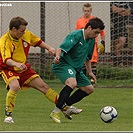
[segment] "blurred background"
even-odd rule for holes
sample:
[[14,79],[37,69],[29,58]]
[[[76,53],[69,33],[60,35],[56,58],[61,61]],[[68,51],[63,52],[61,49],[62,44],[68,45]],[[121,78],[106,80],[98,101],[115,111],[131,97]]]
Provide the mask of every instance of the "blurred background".
[[[85,2],[60,2],[56,1],[52,2],[37,2],[31,1],[33,2],[0,2],[0,36],[7,32],[11,18],[16,16],[20,16],[26,19],[28,23],[27,29],[29,30],[41,38],[41,39],[55,48],[59,48],[58,47],[64,39],[68,33],[72,32],[75,28],[76,22],[77,19],[83,16],[83,12],[82,7]],[[128,21],[126,27],[128,31],[128,37],[126,47],[123,47],[121,55],[117,58],[113,58],[113,51],[111,50],[112,42],[111,37],[115,35],[111,33],[111,19],[110,2],[97,2],[89,2],[92,6],[92,15],[101,18],[105,24],[105,54],[99,54],[99,59],[97,67],[97,80],[98,82],[97,87],[133,87],[133,29],[133,17],[132,13],[128,18]],[[52,56],[45,50],[38,48],[31,48],[30,53],[28,57],[28,61],[40,76],[45,79],[52,80],[56,79],[55,75],[51,72],[51,64],[53,60],[53,56]],[[132,4],[133,2],[126,2],[130,6],[130,10],[133,10]],[[0,78],[0,84],[4,81]],[[115,18],[118,19],[120,18]]]

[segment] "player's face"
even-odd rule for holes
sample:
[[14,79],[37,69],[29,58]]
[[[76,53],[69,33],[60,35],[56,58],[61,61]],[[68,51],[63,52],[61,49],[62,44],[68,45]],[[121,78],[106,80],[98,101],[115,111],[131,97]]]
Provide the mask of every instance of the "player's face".
[[84,16],[85,18],[89,18],[91,14],[92,10],[92,8],[90,7],[84,7],[83,10]]
[[96,38],[99,34],[101,31],[99,28],[95,29],[92,29],[89,25],[88,27],[85,31],[85,38],[87,39],[92,38]]
[[11,34],[14,39],[18,39],[22,37],[25,32],[26,28],[26,26],[24,25],[20,25],[20,28],[18,29],[15,28],[15,26],[11,32]]

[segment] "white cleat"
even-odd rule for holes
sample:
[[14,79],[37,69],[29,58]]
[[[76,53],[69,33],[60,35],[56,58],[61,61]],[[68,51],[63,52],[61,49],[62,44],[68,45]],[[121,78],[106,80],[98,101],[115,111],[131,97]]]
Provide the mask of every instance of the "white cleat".
[[13,118],[9,116],[10,117],[6,117],[4,121],[6,123],[14,123]]
[[67,110],[63,111],[63,113],[65,116],[67,118],[71,120],[72,120],[72,116],[70,115],[75,114],[76,115],[82,112],[83,110],[84,109],[79,109],[73,106],[70,106]]

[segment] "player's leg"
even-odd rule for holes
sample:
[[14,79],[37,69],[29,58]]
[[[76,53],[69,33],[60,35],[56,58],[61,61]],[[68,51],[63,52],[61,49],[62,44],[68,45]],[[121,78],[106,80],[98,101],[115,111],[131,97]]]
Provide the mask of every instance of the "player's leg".
[[91,84],[90,80],[82,73],[78,74],[77,75],[77,86],[79,89],[74,92],[69,98],[66,102],[66,104],[70,106],[74,104],[75,103],[79,102],[81,100],[85,97],[91,94],[94,90],[94,88]]
[[14,123],[12,116],[12,113],[14,109],[15,102],[17,95],[17,93],[20,87],[18,80],[19,75],[16,75],[16,73],[10,71],[10,74],[9,71],[5,70],[1,72],[1,74],[6,84],[6,87],[8,91],[6,97],[6,105],[5,114],[5,118],[4,122],[9,123]]
[[[61,63],[63,64],[58,64],[58,67],[56,66],[53,67],[53,71],[56,76],[60,79],[63,84],[65,84],[65,87],[61,90],[58,101],[55,108],[51,113],[50,116],[54,122],[59,123],[61,123],[59,113],[60,115],[61,110],[62,112],[66,111],[66,107],[68,111],[69,110],[70,110],[70,106],[69,108],[65,106],[64,105],[64,104],[69,97],[71,93],[76,86],[77,82],[76,84],[76,79],[75,74],[76,76],[76,71],[72,68],[74,67],[72,67],[67,64]],[[71,119],[73,118],[70,116],[66,118]],[[74,108],[72,109],[71,107],[71,110],[75,109]]]
[[36,77],[30,81],[27,85],[38,90],[43,93],[46,97],[48,99],[52,102],[56,104],[58,99],[58,94],[51,88],[39,77]]
[[[66,102],[67,105],[70,106],[80,101],[85,97],[91,94],[94,90],[94,88],[91,84],[91,83],[85,75],[81,74],[82,75],[78,75],[77,78],[78,87],[79,89],[74,92],[69,98]],[[68,111],[63,112],[67,115],[66,116],[72,115],[71,114],[73,111],[70,112]],[[74,114],[78,114],[79,111],[79,113],[83,111],[82,109],[77,109],[76,111],[78,112]],[[81,86],[83,87],[80,87]]]

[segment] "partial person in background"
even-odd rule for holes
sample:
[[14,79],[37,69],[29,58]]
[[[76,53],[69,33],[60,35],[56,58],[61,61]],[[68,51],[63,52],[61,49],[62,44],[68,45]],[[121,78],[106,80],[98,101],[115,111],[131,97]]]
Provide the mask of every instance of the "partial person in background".
[[[105,52],[105,32],[103,29],[100,34],[101,39],[101,43],[99,46],[98,43],[99,41],[97,36],[95,39],[95,43],[94,50],[91,61],[92,67],[92,71],[95,75],[96,77],[97,71],[97,66],[98,58],[98,54],[101,54]],[[85,3],[83,6],[83,16],[76,21],[76,28],[75,28],[76,30],[81,29],[83,29],[90,19],[96,17],[92,15],[92,5],[89,3]],[[87,71],[86,66],[84,62],[83,68],[82,69],[85,75],[88,73],[86,73]],[[95,86],[94,80],[91,76],[91,83]]]
[[130,5],[129,7],[129,2],[110,2],[110,6],[111,10],[110,8],[111,14],[110,12],[111,18],[110,16],[111,20],[111,44],[112,42],[111,47],[112,53],[116,58],[113,58],[114,62],[114,65],[116,64],[115,62],[119,61],[118,62],[118,64],[121,64],[122,63],[119,57],[118,59],[117,57],[121,55],[122,49],[127,46],[128,34],[126,26],[127,26],[130,14],[131,14]]
[[133,24],[133,2],[129,2],[129,5],[131,9],[129,10],[131,10],[130,21],[131,21],[130,24]]
[[[16,17],[12,18],[9,25],[9,29],[0,39],[0,66],[1,68],[0,73],[5,82],[7,91],[6,100],[5,118],[4,122],[9,123],[14,123],[14,121],[12,117],[12,115],[15,105],[17,94],[21,87],[23,90],[31,87],[39,91],[45,95],[49,100],[56,104],[58,100],[58,94],[45,83],[35,71],[31,68],[30,64],[27,63],[27,57],[31,46],[35,47],[39,47],[45,49],[47,49],[50,54],[55,55],[55,49],[46,43],[44,42],[38,37],[28,30],[26,30],[26,26],[28,25],[28,22],[24,19],[20,17]],[[66,112],[69,117],[69,113],[76,111],[77,111],[75,106],[74,110],[73,108],[67,108]],[[35,103],[30,103],[33,104]],[[24,116],[19,116],[22,117]]]

